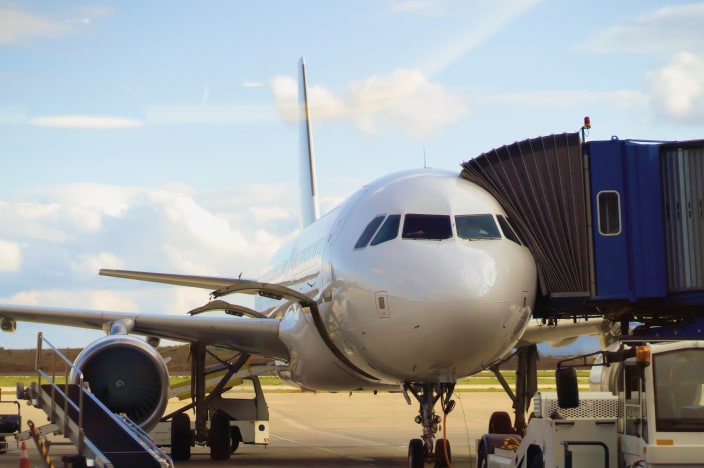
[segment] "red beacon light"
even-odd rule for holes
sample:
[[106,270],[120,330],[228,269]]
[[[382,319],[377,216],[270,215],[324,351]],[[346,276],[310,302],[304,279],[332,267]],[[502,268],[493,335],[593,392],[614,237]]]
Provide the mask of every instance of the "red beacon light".
[[588,131],[591,127],[590,117],[585,115],[584,119],[584,123],[582,127],[581,128],[581,138],[582,142],[585,142],[588,135]]

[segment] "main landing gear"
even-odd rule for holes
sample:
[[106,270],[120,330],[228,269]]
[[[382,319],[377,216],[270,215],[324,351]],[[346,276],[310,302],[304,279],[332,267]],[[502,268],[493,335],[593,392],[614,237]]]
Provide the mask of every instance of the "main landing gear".
[[409,468],[423,468],[426,462],[433,463],[436,468],[450,466],[451,458],[450,443],[444,438],[438,439],[434,445],[433,441],[440,425],[443,421],[442,417],[435,413],[434,406],[440,400],[443,413],[445,416],[455,408],[455,401],[450,399],[456,383],[442,383],[438,384],[424,383],[405,383],[404,388],[404,393],[409,404],[411,403],[408,395],[409,391],[419,403],[419,414],[414,421],[422,426],[422,433],[421,438],[412,439],[409,444],[408,454]]

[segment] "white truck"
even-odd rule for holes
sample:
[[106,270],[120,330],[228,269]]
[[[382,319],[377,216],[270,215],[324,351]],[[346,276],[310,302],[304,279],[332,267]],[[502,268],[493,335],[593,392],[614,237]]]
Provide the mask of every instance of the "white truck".
[[[486,433],[478,442],[478,467],[483,468],[532,468],[661,467],[704,467],[704,341],[644,342],[622,342],[617,351],[599,352],[603,359],[602,385],[607,386],[611,392],[578,393],[575,367],[587,366],[586,355],[561,362],[556,372],[558,393],[537,393],[534,397],[532,414],[523,437],[510,433]],[[503,420],[500,414],[492,416],[493,423]],[[490,428],[502,425],[490,423]],[[572,364],[579,358],[583,363]]]

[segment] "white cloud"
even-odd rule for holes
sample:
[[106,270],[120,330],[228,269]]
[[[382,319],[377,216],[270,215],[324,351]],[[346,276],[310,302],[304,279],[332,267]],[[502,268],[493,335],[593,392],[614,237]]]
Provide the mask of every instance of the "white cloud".
[[0,8],[0,45],[19,43],[35,37],[51,38],[62,37],[69,33],[71,29],[67,24],[49,19],[45,17],[38,15],[8,8]]
[[65,14],[65,18],[60,20],[42,15],[10,8],[0,8],[0,45],[4,45],[24,43],[36,38],[44,38],[48,39],[64,37],[79,31],[78,27],[89,25],[99,17],[113,13],[112,7],[98,6],[83,6],[74,8]]
[[50,117],[34,118],[28,122],[32,125],[46,127],[84,129],[117,129],[141,127],[142,123],[137,120],[118,117],[96,116],[54,116]]
[[647,80],[653,106],[657,115],[665,119],[670,119],[675,121],[696,124],[704,123],[704,60],[699,56],[686,52],[681,52],[673,57],[671,61],[666,66],[648,73]]
[[[309,90],[309,101],[313,120],[334,119],[352,120],[359,129],[367,133],[375,133],[388,124],[395,125],[411,137],[423,138],[438,132],[444,127],[453,123],[468,111],[467,107],[462,97],[447,90],[439,83],[430,82],[420,70],[411,70],[399,69],[387,75],[372,77],[363,82],[354,82],[349,84],[345,97],[338,97],[329,89],[313,85]],[[298,118],[296,81],[290,77],[276,77],[271,83],[280,114],[285,120],[292,121]]]
[[17,243],[0,239],[0,271],[11,272],[19,270],[22,259],[20,247]]
[[674,53],[686,50],[699,52],[704,50],[704,3],[696,3],[663,7],[657,10],[637,17],[625,24],[614,26],[601,32],[578,48],[583,51],[601,53],[642,53],[646,54],[661,53]]
[[138,311],[138,305],[124,294],[119,291],[105,290],[70,290],[72,291],[53,289],[45,290],[33,290],[23,291],[6,298],[1,298],[2,303],[21,305],[30,305],[59,307],[134,312]]
[[103,251],[104,252],[81,254],[77,255],[76,260],[71,264],[72,269],[77,276],[82,276],[86,278],[90,278],[95,276],[101,268],[114,269],[124,269],[125,265],[123,261],[111,253]]

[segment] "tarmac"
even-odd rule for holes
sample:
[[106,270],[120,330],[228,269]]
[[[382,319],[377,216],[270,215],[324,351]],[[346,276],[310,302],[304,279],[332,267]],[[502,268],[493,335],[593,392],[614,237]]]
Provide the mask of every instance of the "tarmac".
[[[407,451],[409,440],[420,435],[420,426],[413,422],[418,410],[415,400],[409,407],[401,393],[316,393],[281,392],[266,394],[270,415],[270,444],[266,446],[241,445],[228,461],[211,461],[208,447],[193,447],[190,461],[178,462],[176,466],[200,467],[235,466],[268,468],[281,467],[358,467],[362,466],[393,467],[407,466]],[[454,411],[448,415],[445,428],[450,444],[454,467],[476,466],[476,440],[486,431],[491,413],[495,411],[505,411],[512,415],[511,402],[503,392],[459,392],[452,396],[457,403]],[[58,435],[52,437],[49,453],[55,466],[64,467],[63,456],[76,454],[76,449],[68,440]],[[21,411],[23,430],[30,419],[37,426],[47,424],[45,412],[21,402]],[[0,455],[0,468],[19,467],[20,452],[13,437],[8,437],[10,448],[6,454]],[[31,467],[45,467],[31,438],[26,444]],[[12,389],[3,390],[3,400],[7,401]],[[173,400],[170,404],[175,409],[180,405]],[[441,428],[437,437],[443,437]]]

